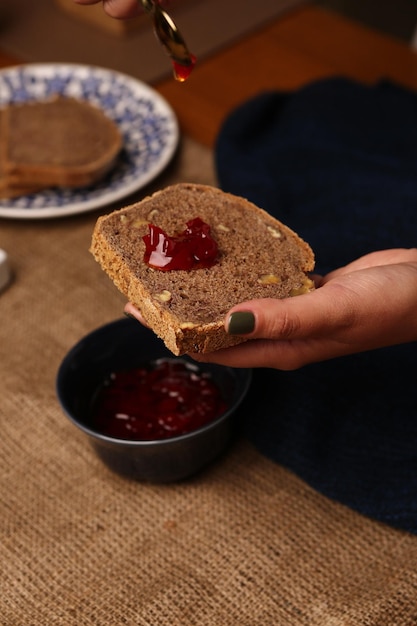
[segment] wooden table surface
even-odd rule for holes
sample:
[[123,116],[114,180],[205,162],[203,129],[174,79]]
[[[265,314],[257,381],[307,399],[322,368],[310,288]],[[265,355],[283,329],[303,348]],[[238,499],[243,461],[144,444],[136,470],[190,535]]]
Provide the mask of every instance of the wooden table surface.
[[[417,88],[417,53],[404,43],[311,4],[306,4],[283,15],[252,34],[243,38],[198,64],[189,80],[183,85],[169,79],[153,86],[170,102],[176,111],[182,128],[185,134],[208,146],[213,146],[219,127],[226,114],[239,103],[263,90],[279,89],[288,90],[297,88],[315,79],[335,75],[347,76],[369,84],[387,77],[407,86]],[[20,61],[4,53],[0,50],[0,68],[14,64]]]

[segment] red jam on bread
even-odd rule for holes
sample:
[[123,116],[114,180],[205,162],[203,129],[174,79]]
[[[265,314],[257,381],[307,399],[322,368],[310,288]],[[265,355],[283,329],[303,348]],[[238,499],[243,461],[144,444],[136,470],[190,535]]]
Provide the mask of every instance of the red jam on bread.
[[149,233],[143,237],[145,244],[144,261],[152,268],[164,271],[173,270],[188,270],[203,268],[209,268],[215,264],[218,256],[218,247],[216,241],[212,238],[210,226],[197,217],[186,222],[186,229],[177,235],[170,236],[159,227],[153,224],[149,224]]

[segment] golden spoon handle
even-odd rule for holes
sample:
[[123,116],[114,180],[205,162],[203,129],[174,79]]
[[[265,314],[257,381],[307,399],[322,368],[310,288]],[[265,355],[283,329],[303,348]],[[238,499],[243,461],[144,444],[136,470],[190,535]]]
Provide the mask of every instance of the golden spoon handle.
[[141,0],[144,10],[152,16],[155,33],[162,46],[175,63],[188,67],[194,65],[195,61],[194,57],[189,51],[184,40],[174,22],[171,18],[159,5],[155,0]]

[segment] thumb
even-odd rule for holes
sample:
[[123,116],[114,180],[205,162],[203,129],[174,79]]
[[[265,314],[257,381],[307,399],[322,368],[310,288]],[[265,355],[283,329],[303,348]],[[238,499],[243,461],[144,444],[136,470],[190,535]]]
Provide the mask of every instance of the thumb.
[[244,336],[248,338],[287,340],[303,339],[322,336],[331,328],[348,326],[351,322],[353,304],[347,297],[343,307],[329,286],[325,289],[321,288],[309,293],[285,299],[259,299],[241,303],[229,311],[225,324],[228,334]]

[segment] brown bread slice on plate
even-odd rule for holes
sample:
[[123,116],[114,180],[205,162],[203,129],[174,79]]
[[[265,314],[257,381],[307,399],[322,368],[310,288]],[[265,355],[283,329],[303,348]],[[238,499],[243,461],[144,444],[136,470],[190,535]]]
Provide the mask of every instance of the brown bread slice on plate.
[[85,101],[64,97],[55,97],[49,101],[31,102],[9,105],[3,109],[3,171],[10,187],[47,187],[51,186],[74,187],[86,186],[95,183],[112,168],[122,147],[122,137],[116,124],[97,107]]
[[[137,203],[99,218],[93,232],[91,252],[122,293],[140,310],[147,323],[174,354],[212,351],[239,343],[245,339],[229,336],[224,329],[225,315],[234,304],[254,298],[283,298],[312,290],[313,284],[306,274],[314,268],[314,255],[309,245],[290,229],[247,200],[204,185],[183,183],[169,187]],[[150,268],[144,261],[145,244],[142,238],[148,233],[148,224],[152,223],[171,235],[184,231],[186,222],[198,217],[211,226],[211,236],[217,241],[219,252],[218,260],[212,267],[204,269],[162,271]]]

